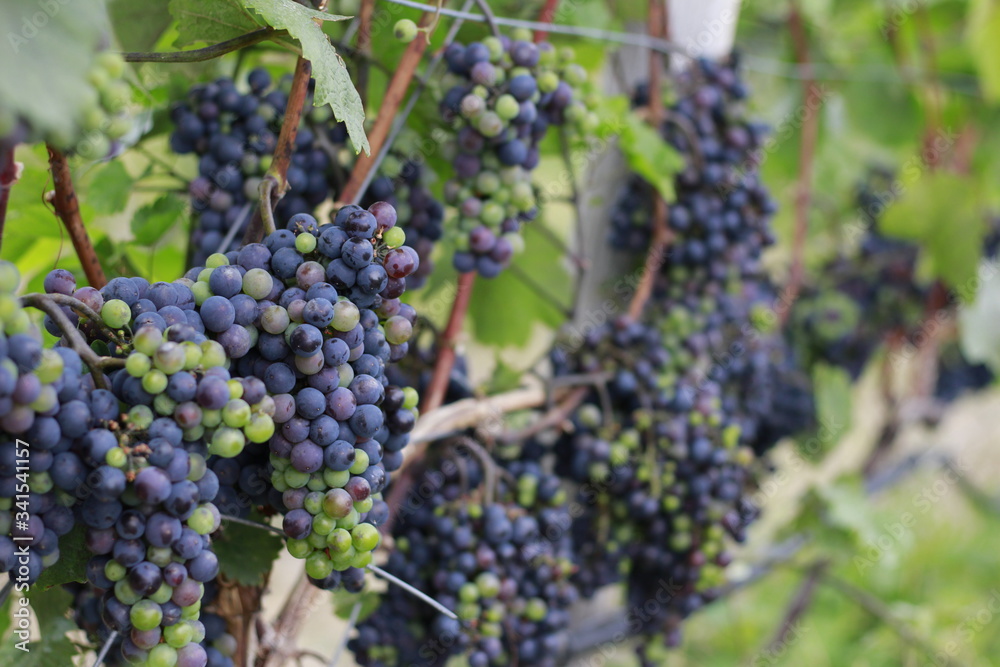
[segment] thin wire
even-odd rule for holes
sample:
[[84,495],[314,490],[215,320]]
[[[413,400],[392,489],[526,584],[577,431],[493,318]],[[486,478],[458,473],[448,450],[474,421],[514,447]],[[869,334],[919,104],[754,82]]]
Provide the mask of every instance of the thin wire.
[[[404,127],[407,119],[425,88],[430,76],[444,58],[444,48],[430,60],[423,76],[418,78],[417,84],[401,113],[396,116],[391,130],[354,198],[353,204],[358,204],[372,181],[375,177],[379,166],[388,154],[396,139]],[[459,17],[451,26],[445,38],[444,46],[453,42],[464,20]],[[461,11],[465,12],[473,5],[476,0],[466,0]],[[428,11],[437,11],[436,7],[428,7]],[[447,13],[442,8],[441,13]]]
[[103,663],[104,659],[107,655],[114,641],[118,635],[118,631],[113,631],[109,636],[102,647],[101,651],[99,652],[95,661],[92,667],[100,667]]
[[216,253],[224,254],[232,243],[236,235],[245,222],[250,213],[251,207],[249,202],[244,205],[240,212],[236,222],[232,225]]
[[287,536],[284,531],[274,526],[229,515],[219,515],[223,521],[227,521],[272,532],[283,537]]
[[369,564],[367,568],[377,575],[398,586],[408,593],[428,604],[453,620],[458,620],[457,615],[439,602],[402,580],[377,566],[373,564]]
[[328,667],[336,667],[338,663],[342,653],[348,642],[348,638],[354,627],[360,614],[362,603],[359,599],[352,608],[347,624],[347,626],[335,651],[328,664]]
[[[649,48],[665,53],[675,53],[686,54],[684,48],[664,39],[652,38],[642,33],[624,33],[599,29],[501,17],[494,17],[495,25],[526,28],[532,30],[541,30],[551,33],[579,36]],[[487,22],[487,17],[482,14],[471,13],[464,9],[456,10],[441,8],[440,14],[466,20],[481,22]],[[426,11],[436,11],[436,7],[411,0],[387,0],[392,3]]]

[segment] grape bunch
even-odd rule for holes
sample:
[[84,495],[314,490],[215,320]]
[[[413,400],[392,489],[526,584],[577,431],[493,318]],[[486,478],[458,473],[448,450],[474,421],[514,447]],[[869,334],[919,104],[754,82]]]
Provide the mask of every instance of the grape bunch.
[[464,45],[452,42],[443,54],[454,83],[448,84],[439,106],[444,120],[452,125],[454,133],[454,178],[445,185],[446,201],[457,208],[459,237],[453,264],[460,273],[476,271],[485,278],[495,277],[506,267],[523,243],[518,234],[521,224],[537,216],[537,199],[530,175],[539,162],[539,145],[550,125],[587,125],[593,118],[575,96],[574,87],[586,81],[585,71],[570,62],[572,53],[558,53],[550,43],[532,44],[530,34],[515,33],[514,37],[490,37]]
[[[197,216],[197,226],[192,235],[194,264],[202,264],[210,254],[226,251],[241,244],[235,237],[245,231],[254,205],[259,199],[259,185],[272,160],[287,101],[289,80],[274,88],[270,74],[265,69],[254,69],[247,76],[247,92],[243,93],[232,79],[224,78],[192,88],[187,101],[176,104],[170,111],[174,129],[170,137],[171,150],[179,154],[197,155],[199,175],[188,185],[192,206]],[[348,138],[343,124],[329,124],[329,109],[315,109],[298,129],[287,177],[288,192],[278,203],[274,217],[282,225],[295,213],[312,210],[330,194],[335,164],[316,134],[322,132],[329,146],[343,146]]]
[[11,145],[26,143],[45,142],[68,154],[77,155],[87,160],[100,160],[120,151],[120,140],[131,131],[133,122],[128,110],[132,97],[132,86],[125,80],[126,64],[119,53],[104,50],[95,52],[91,61],[85,84],[81,89],[83,97],[67,127],[48,127],[37,124],[40,119],[15,119],[5,115],[0,121],[0,144]]
[[531,666],[553,665],[565,649],[565,631],[569,623],[568,607],[577,597],[569,578],[572,569],[567,528],[571,524],[559,480],[536,465],[515,462],[504,468],[482,450],[479,458],[453,452],[423,472],[406,507],[413,508],[392,528],[397,547],[384,567],[456,611],[460,621],[449,618],[393,587],[384,592],[378,611],[359,625],[357,637],[348,644],[360,664],[367,666],[416,665],[427,667],[445,664],[458,655],[473,667],[516,664]]
[[[109,392],[95,389],[92,377],[83,374],[83,367],[79,354],[68,348],[43,349],[41,335],[14,293],[20,282],[20,275],[12,263],[0,261],[0,302],[3,312],[0,322],[0,502],[0,570],[19,582],[31,584],[48,568],[60,559],[59,538],[70,532],[77,521],[62,481],[76,470],[68,465],[70,443],[86,435],[93,413],[109,419],[116,417],[117,405]],[[28,547],[24,558],[18,555],[21,546]],[[45,285],[50,286],[54,280],[48,278]]]

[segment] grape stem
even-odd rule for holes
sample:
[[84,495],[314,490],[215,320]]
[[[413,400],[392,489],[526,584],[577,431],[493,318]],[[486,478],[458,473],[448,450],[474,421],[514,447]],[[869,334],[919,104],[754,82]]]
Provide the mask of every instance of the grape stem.
[[39,295],[61,306],[69,307],[79,315],[85,317],[104,333],[107,338],[118,345],[125,345],[126,343],[116,332],[105,324],[100,314],[82,301],[72,296],[56,293],[51,294]]
[[311,63],[300,55],[297,62],[279,135],[275,149],[272,164],[261,183],[261,202],[254,215],[244,237],[244,243],[259,242],[265,233],[274,232],[273,208],[284,194],[287,188],[287,173],[295,148],[295,142],[308,90],[308,86],[311,74]]
[[21,301],[23,305],[36,308],[49,316],[70,342],[72,348],[89,367],[96,386],[102,389],[108,389],[106,380],[102,369],[114,367],[124,367],[125,360],[108,357],[101,357],[92,349],[88,346],[85,340],[78,330],[70,321],[59,305],[47,295],[34,293],[22,296]]
[[274,637],[270,645],[260,647],[255,663],[256,667],[279,667],[285,664],[285,659],[289,652],[289,647],[317,599],[320,589],[311,584],[303,571],[295,587],[290,593],[274,624]]
[[167,52],[125,52],[120,55],[127,62],[183,63],[194,62],[200,62],[220,57],[229,53],[287,33],[282,30],[276,30],[271,27],[266,27],[245,34],[207,47],[185,51]]
[[[559,0],[546,0],[545,4],[542,9],[539,15],[539,23],[546,24],[551,24],[554,20],[559,4]],[[548,32],[543,28],[539,28],[534,30],[534,43],[540,43],[546,40]]]
[[552,409],[532,424],[522,429],[501,434],[497,439],[503,442],[510,443],[520,442],[550,428],[557,427],[563,423],[573,411],[583,402],[590,390],[590,387],[576,387],[561,401]]
[[92,667],[100,667],[103,663],[114,642],[117,639],[119,632],[116,630],[111,632],[111,633],[105,641],[94,662]]
[[455,613],[439,602],[411,585],[379,567],[373,564],[369,564],[367,568],[381,578],[399,587],[411,595],[431,606],[446,616],[454,620],[459,620]]
[[[633,321],[638,320],[652,292],[655,279],[663,262],[666,251],[672,240],[672,235],[667,225],[668,206],[662,195],[655,194],[653,204],[652,237],[641,277],[628,308],[628,317]],[[662,54],[651,49],[649,55],[649,108],[648,123],[660,134],[664,115],[663,97],[661,92]],[[662,0],[650,0],[648,13],[649,35],[651,39],[662,39],[665,27],[665,8]]]
[[15,144],[4,144],[2,149],[0,149],[0,243],[2,243],[3,233],[11,188],[18,181],[20,169],[14,158]]
[[49,160],[54,186],[54,195],[50,198],[56,213],[66,228],[89,284],[98,289],[102,288],[107,282],[98,257],[84,226],[72,181],[70,169],[65,157],[60,151],[51,145],[47,145]]
[[784,290],[783,307],[779,315],[779,324],[784,327],[790,315],[792,305],[799,295],[804,277],[804,261],[805,247],[808,234],[808,221],[811,198],[811,184],[813,176],[813,166],[818,134],[818,107],[822,100],[822,94],[812,72],[806,28],[797,4],[792,2],[787,20],[796,62],[805,74],[802,83],[806,113],[802,123],[799,156],[799,169],[795,200],[795,217],[791,264],[788,282]]
[[475,3],[483,14],[487,25],[493,34],[493,36],[499,38],[501,34],[496,18],[491,9],[485,0],[475,0]]
[[830,561],[825,559],[819,559],[808,568],[803,578],[801,585],[790,602],[777,631],[775,635],[762,653],[766,655],[775,655],[785,647],[790,635],[795,629],[797,623],[810,608],[815,598],[815,594],[819,584],[830,565]]

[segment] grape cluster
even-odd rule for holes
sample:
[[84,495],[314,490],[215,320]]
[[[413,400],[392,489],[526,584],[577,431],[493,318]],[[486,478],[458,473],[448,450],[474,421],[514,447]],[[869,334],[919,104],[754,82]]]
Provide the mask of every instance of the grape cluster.
[[402,516],[392,530],[397,546],[384,568],[416,586],[458,613],[459,620],[452,620],[395,588],[386,591],[377,612],[359,625],[357,637],[349,643],[359,663],[366,666],[401,665],[437,666],[447,664],[455,656],[462,656],[469,666],[481,667],[517,664],[532,666],[553,665],[565,649],[565,630],[569,623],[568,607],[577,597],[569,578],[572,569],[568,537],[569,517],[559,480],[534,464],[515,462],[504,468],[483,451],[480,458],[453,453],[424,471],[406,507],[414,510]]
[[586,125],[594,120],[580,100],[575,99],[574,87],[586,81],[586,73],[578,66],[571,63],[572,53],[558,53],[550,43],[533,44],[530,35],[518,33],[513,36],[490,37],[464,45],[454,42],[446,48],[444,57],[455,83],[448,85],[439,106],[445,121],[451,123],[455,133],[454,178],[445,185],[446,200],[458,209],[458,228],[461,233],[453,260],[456,269],[462,273],[476,271],[485,278],[496,277],[523,245],[518,232],[522,223],[537,216],[537,199],[530,175],[539,162],[539,145],[550,125]]
[[[250,219],[253,205],[258,199],[261,179],[270,165],[287,103],[289,79],[274,88],[269,72],[257,68],[247,75],[247,92],[243,93],[232,79],[221,78],[209,84],[194,86],[186,101],[178,104],[170,111],[174,129],[170,138],[171,149],[178,154],[196,154],[199,174],[189,185],[192,206],[197,216],[197,226],[192,235],[194,264],[203,264],[208,255],[241,245],[235,235],[242,235]],[[347,137],[343,124],[329,124],[329,109],[315,109],[298,130],[287,178],[288,192],[279,202],[275,212],[276,220],[283,225],[294,213],[312,210],[329,195],[335,166],[317,134],[323,132],[326,144],[343,147]],[[318,125],[314,131],[307,120]]]
[[[813,413],[811,389],[787,343],[773,331],[775,293],[759,262],[762,250],[774,241],[768,220],[775,207],[757,174],[754,152],[764,138],[760,127],[743,119],[741,104],[746,92],[733,63],[699,61],[678,78],[678,97],[662,130],[665,138],[685,157],[687,165],[675,178],[676,201],[670,203],[667,222],[674,238],[655,279],[651,300],[639,322],[622,318],[562,340],[551,355],[555,375],[586,375],[609,378],[601,389],[592,391],[573,415],[574,431],[559,437],[553,446],[558,474],[577,485],[580,510],[572,528],[579,569],[574,579],[587,596],[609,582],[624,581],[630,608],[656,610],[643,614],[637,630],[649,641],[639,652],[644,664],[657,664],[655,637],[662,637],[668,646],[680,642],[680,621],[715,597],[729,563],[728,541],[741,541],[757,510],[746,497],[755,480],[755,452],[764,452],[779,439],[809,425]],[[652,190],[633,179],[630,198],[615,212],[612,239],[617,247],[635,252],[649,245]],[[774,410],[787,404],[797,412],[775,420]],[[659,582],[663,592],[651,589],[650,582]]]
[[88,72],[85,86],[81,89],[84,98],[77,108],[77,114],[70,119],[70,128],[41,127],[35,124],[38,119],[0,119],[0,143],[8,144],[45,142],[67,153],[77,155],[88,160],[99,160],[120,151],[120,141],[133,127],[128,108],[132,98],[132,86],[125,80],[126,64],[120,54],[109,51],[100,51],[95,53]]
[[[71,444],[87,434],[89,423],[95,414],[106,419],[113,419],[117,413],[114,398],[109,392],[95,389],[92,378],[83,374],[83,365],[77,353],[67,348],[43,349],[40,333],[14,294],[20,282],[18,270],[9,262],[0,262],[0,378],[0,544],[0,570],[20,582],[31,584],[60,557],[59,538],[70,532],[77,521],[63,483],[67,474],[77,471],[69,464]],[[20,554],[20,547],[27,547],[26,554]]]

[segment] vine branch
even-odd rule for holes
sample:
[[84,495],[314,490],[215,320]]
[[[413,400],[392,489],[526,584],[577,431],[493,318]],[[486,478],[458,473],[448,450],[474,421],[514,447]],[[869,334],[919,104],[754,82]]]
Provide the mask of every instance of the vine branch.
[[[539,22],[545,24],[552,24],[559,5],[559,0],[546,0],[546,1],[539,15]],[[534,43],[540,43],[546,40],[548,33],[545,29],[536,29],[534,32]]]
[[259,241],[265,233],[274,232],[273,208],[284,194],[287,189],[287,173],[294,152],[295,142],[308,90],[308,86],[311,73],[311,63],[300,55],[297,62],[285,112],[274,152],[273,161],[261,184],[261,202],[252,219],[243,241],[249,243]]
[[[633,320],[637,320],[651,295],[656,277],[663,262],[664,255],[673,238],[667,224],[668,208],[663,196],[656,192],[654,199],[651,242],[645,260],[642,274],[628,308],[628,317]],[[662,54],[650,49],[649,58],[649,112],[648,123],[660,134],[664,115],[663,99],[660,82],[663,62]],[[662,39],[665,22],[664,18],[665,8],[662,0],[650,0],[648,14],[649,36],[653,39]]]
[[271,27],[267,27],[206,47],[187,51],[167,52],[125,52],[120,55],[127,62],[181,63],[200,62],[213,59],[286,33],[282,30],[278,31]]
[[792,2],[788,18],[788,23],[796,61],[804,75],[802,82],[806,112],[802,124],[799,157],[799,170],[795,206],[795,220],[791,262],[788,284],[785,289],[784,307],[779,315],[780,325],[785,325],[791,312],[791,307],[800,292],[804,275],[804,258],[808,229],[814,159],[818,134],[818,105],[821,100],[821,91],[816,82],[811,63],[807,32],[797,3]]
[[438,341],[438,356],[420,407],[422,413],[426,414],[438,408],[442,404],[456,356],[456,344],[462,330],[471,299],[476,273],[470,272],[459,275],[455,295],[447,325]]
[[47,144],[50,167],[55,189],[52,201],[56,213],[66,228],[89,284],[98,289],[102,288],[107,282],[98,257],[84,226],[79,209],[79,205],[73,186],[70,169],[65,157],[59,150]]

